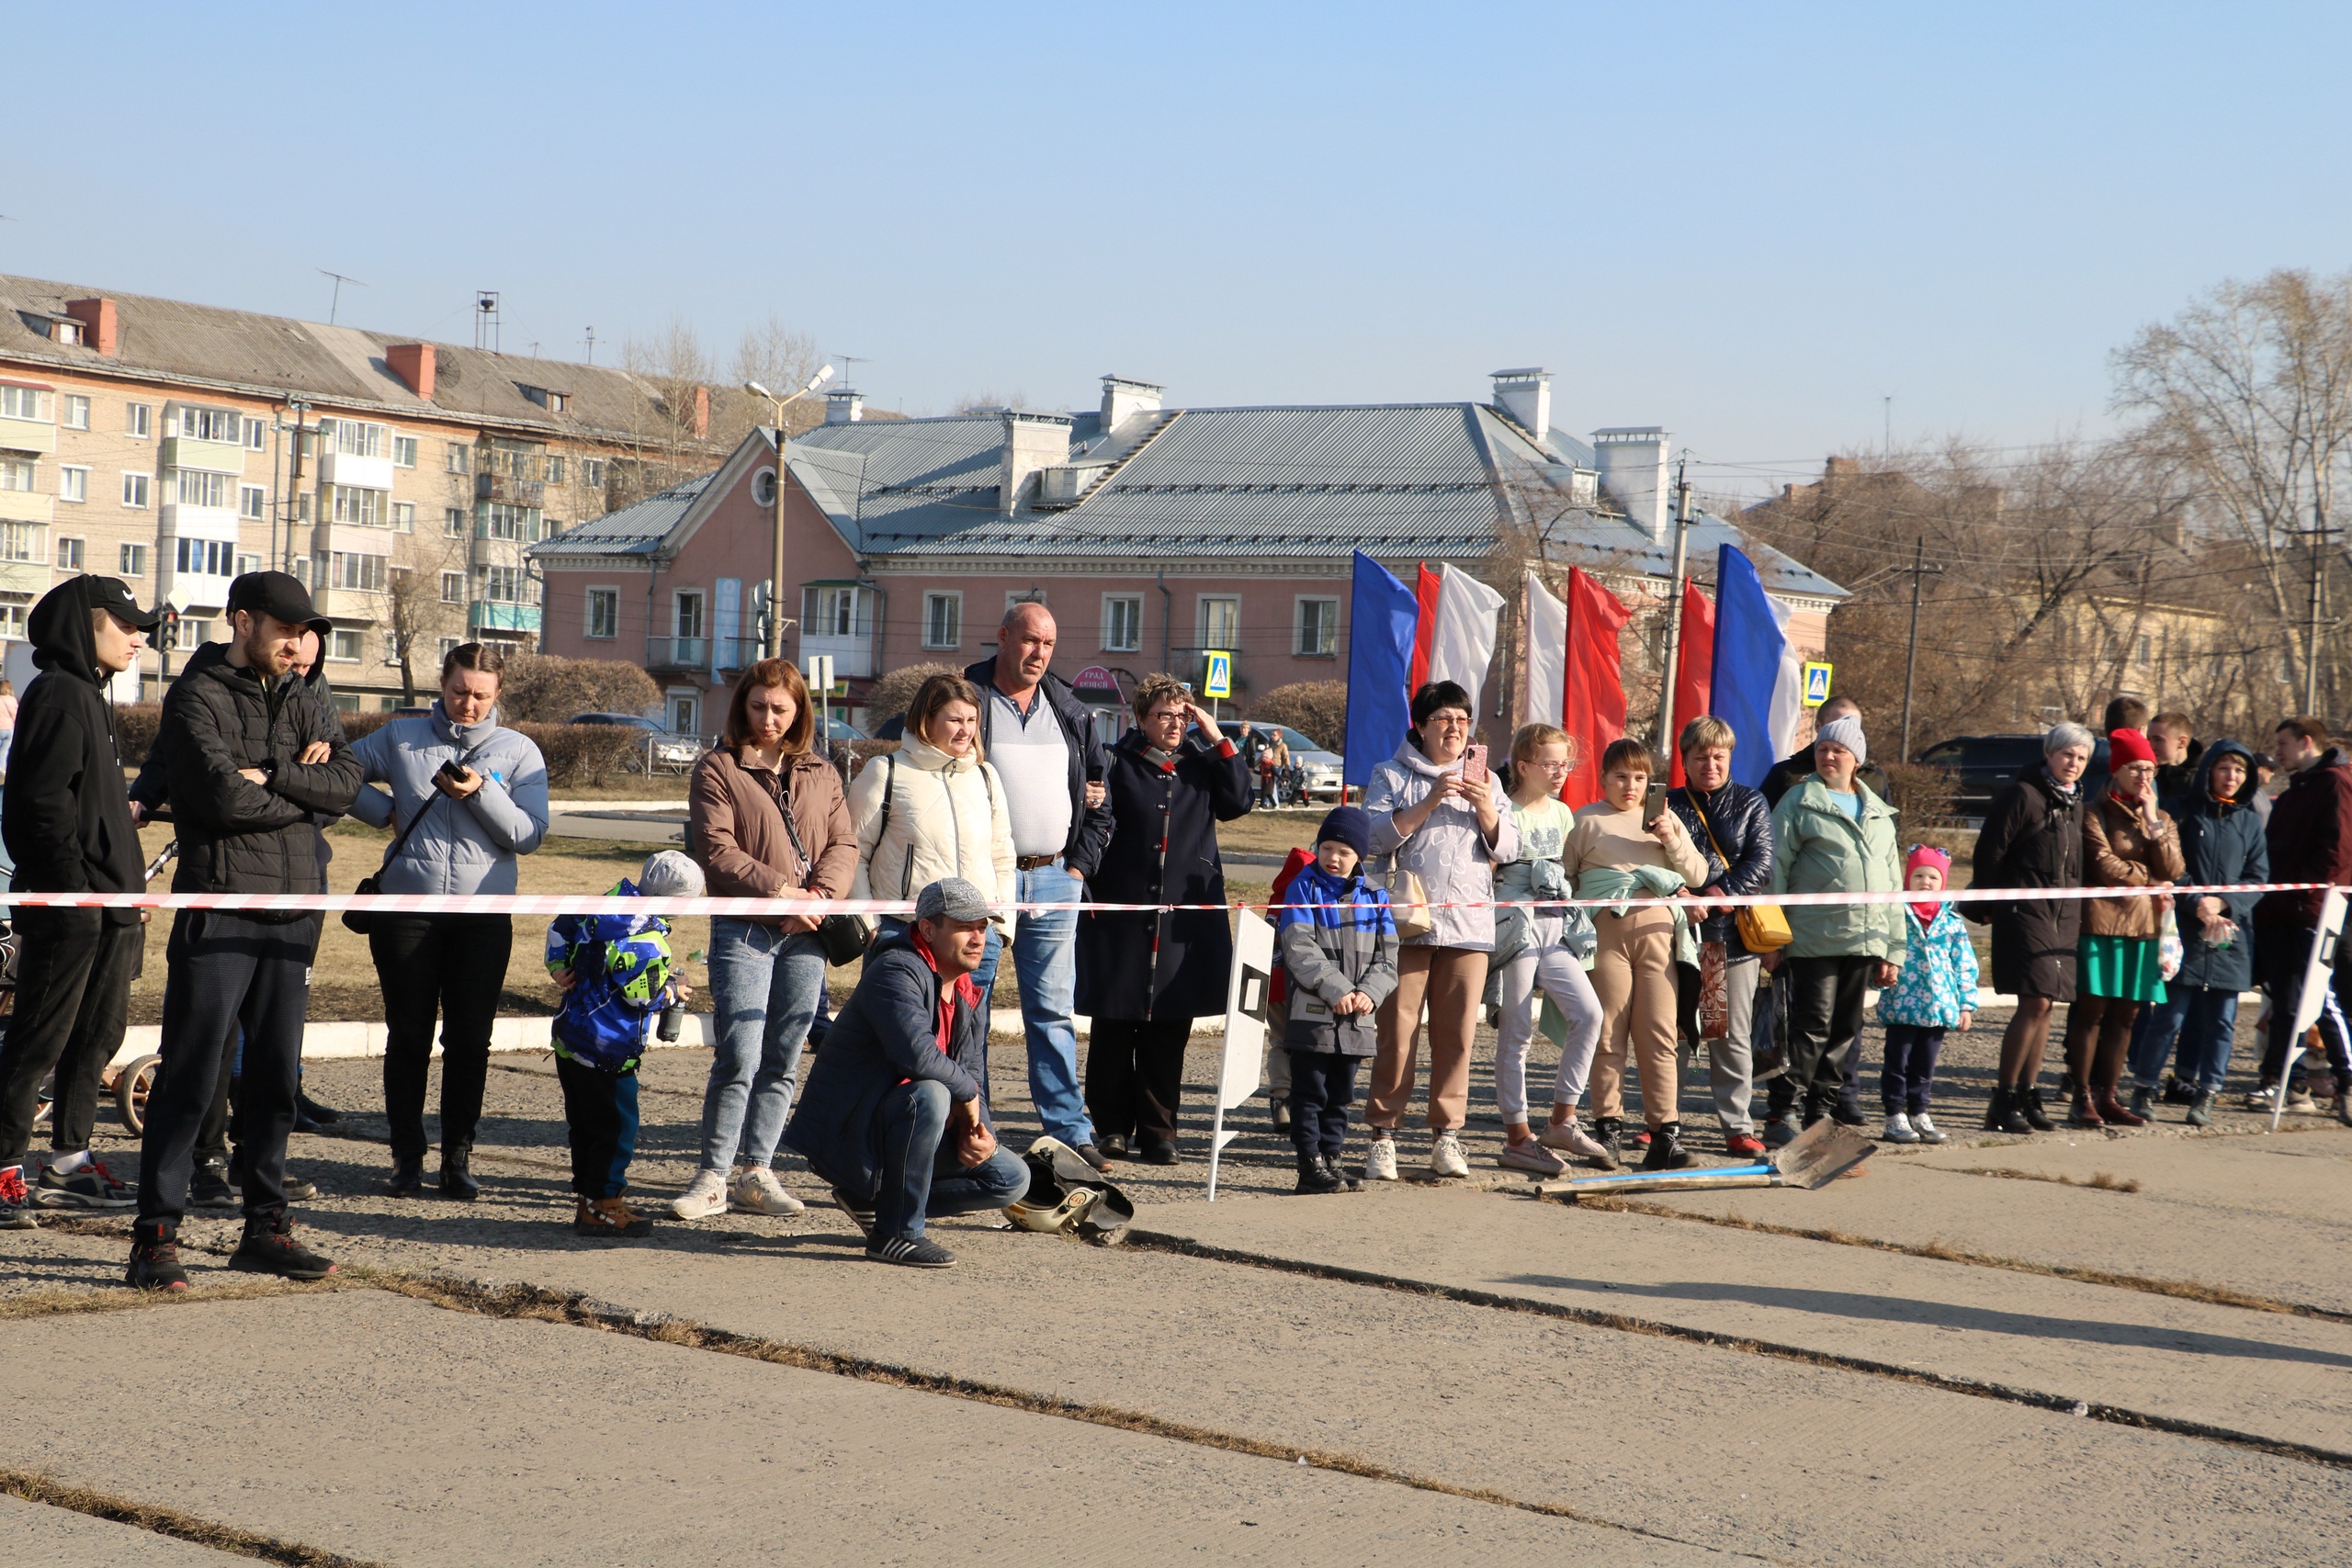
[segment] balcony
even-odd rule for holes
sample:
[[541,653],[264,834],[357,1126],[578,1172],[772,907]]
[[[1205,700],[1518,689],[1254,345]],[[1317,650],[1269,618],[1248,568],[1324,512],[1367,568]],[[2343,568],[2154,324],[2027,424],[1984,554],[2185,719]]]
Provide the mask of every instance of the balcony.
[[55,454],[58,449],[58,432],[55,423],[0,416],[0,450],[47,456]]
[[0,559],[0,592],[27,594],[37,596],[47,592],[53,581],[45,555],[41,558],[23,561]]
[[393,488],[393,465],[389,457],[367,457],[330,450],[319,457],[317,473],[321,483],[341,487],[388,491]]
[[697,637],[656,637],[648,639],[647,664],[649,669],[695,670],[707,669],[712,649],[712,639]]
[[496,631],[537,633],[541,629],[542,611],[539,605],[479,600],[470,602],[468,625],[475,631]]
[[165,501],[159,508],[160,531],[164,537],[197,537],[237,542],[240,533],[240,518],[234,509],[198,506]]
[[485,472],[475,475],[475,500],[536,508],[543,506],[545,485],[540,481],[516,479],[507,476]]
[[807,659],[817,656],[831,656],[835,680],[869,678],[875,674],[873,639],[869,637],[847,636],[822,636],[805,632],[799,640],[798,654],[804,664]]
[[48,524],[53,520],[54,498],[49,494],[24,491],[0,490],[0,521]]
[[713,669],[718,671],[735,671],[746,668],[766,656],[764,639],[757,636],[711,639]]
[[243,475],[247,450],[233,443],[215,442],[184,436],[169,436],[162,442],[161,463],[166,468],[178,468]]

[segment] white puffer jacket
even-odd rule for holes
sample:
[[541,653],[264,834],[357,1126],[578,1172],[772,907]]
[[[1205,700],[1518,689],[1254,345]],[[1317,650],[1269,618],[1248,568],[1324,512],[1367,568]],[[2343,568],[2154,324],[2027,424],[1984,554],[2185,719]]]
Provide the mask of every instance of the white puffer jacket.
[[[913,898],[929,882],[957,874],[976,885],[991,902],[1016,899],[1015,851],[1003,784],[991,766],[970,756],[955,758],[924,741],[910,737],[897,752],[870,759],[849,789],[848,801],[855,829],[859,861],[851,897]],[[1008,941],[1014,922],[1010,910],[997,917]],[[882,810],[886,793],[890,798],[887,822]]]

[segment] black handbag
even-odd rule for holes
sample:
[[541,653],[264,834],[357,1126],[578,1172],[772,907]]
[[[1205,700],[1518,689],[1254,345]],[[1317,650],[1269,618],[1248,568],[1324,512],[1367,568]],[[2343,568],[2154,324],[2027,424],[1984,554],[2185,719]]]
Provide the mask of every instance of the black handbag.
[[[829,965],[842,966],[863,957],[871,933],[865,922],[854,915],[837,913],[820,918],[815,931]],[[813,870],[813,863],[793,821],[788,795],[777,802],[792,846],[801,863],[805,886],[806,878]]]
[[[361,880],[354,889],[355,895],[372,897],[381,894],[380,881],[383,871],[397,858],[409,837],[441,799],[447,798],[436,789],[389,847],[378,872]],[[370,934],[376,927],[378,917],[375,911],[352,908],[342,911],[341,921],[347,930],[361,935]],[[457,762],[470,771],[470,760],[481,748],[476,747]]]

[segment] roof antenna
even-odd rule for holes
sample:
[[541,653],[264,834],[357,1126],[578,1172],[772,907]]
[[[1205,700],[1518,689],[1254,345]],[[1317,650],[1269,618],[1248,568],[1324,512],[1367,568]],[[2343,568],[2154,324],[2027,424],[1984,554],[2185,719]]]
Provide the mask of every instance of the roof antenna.
[[500,297],[498,291],[478,290],[475,315],[475,346],[477,350],[487,348],[492,352],[503,352],[501,333]]
[[586,363],[593,367],[595,336],[593,325],[585,328],[584,340],[586,350]]
[[843,366],[842,385],[834,389],[840,392],[846,392],[853,389],[854,385],[854,371],[851,367],[857,363],[869,363],[874,361],[868,358],[842,354],[837,354],[831,356]]
[[334,280],[334,288],[331,299],[330,324],[334,324],[339,308],[339,295],[341,287],[347,283],[355,287],[368,287],[363,281],[326,269],[315,269]]

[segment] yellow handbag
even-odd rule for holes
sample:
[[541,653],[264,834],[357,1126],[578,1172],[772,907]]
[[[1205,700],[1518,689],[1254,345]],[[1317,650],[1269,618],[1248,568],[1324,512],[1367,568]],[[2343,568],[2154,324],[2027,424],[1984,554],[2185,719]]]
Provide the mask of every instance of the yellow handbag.
[[[1743,945],[1753,953],[1773,953],[1793,942],[1793,934],[1783,908],[1776,904],[1743,905],[1736,909],[1736,922]],[[1686,787],[1684,792],[1720,860],[1729,868],[1731,861],[1714,835],[1705,810],[1699,806],[1695,795]]]

